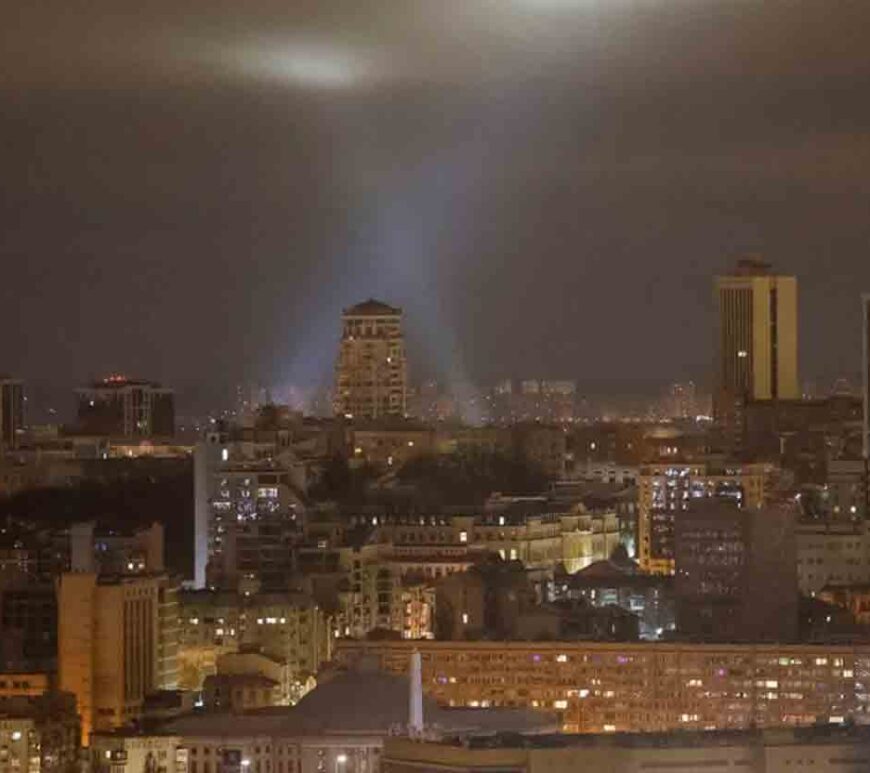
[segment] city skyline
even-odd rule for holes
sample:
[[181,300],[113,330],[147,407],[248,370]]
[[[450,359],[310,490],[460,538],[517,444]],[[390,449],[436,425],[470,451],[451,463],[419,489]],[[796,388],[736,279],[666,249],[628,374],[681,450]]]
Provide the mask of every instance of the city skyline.
[[[864,140],[870,117],[864,96],[870,65],[855,32],[870,21],[870,10],[703,2],[690,9],[679,3],[448,3],[396,13],[386,1],[369,3],[363,27],[334,2],[300,10],[261,0],[239,12],[220,4],[190,16],[161,14],[161,3],[140,8],[133,27],[98,2],[58,26],[29,6],[0,48],[0,85],[9,108],[0,119],[6,187],[13,193],[0,207],[4,264],[0,325],[24,332],[7,340],[2,369],[33,383],[52,381],[62,371],[76,384],[108,371],[141,374],[187,390],[214,374],[224,387],[247,380],[308,385],[329,381],[339,310],[363,297],[381,297],[405,309],[412,371],[455,384],[492,383],[508,375],[628,383],[642,373],[652,381],[703,380],[710,367],[710,276],[727,270],[736,255],[755,250],[801,283],[801,360],[804,379],[825,381],[856,372],[860,342],[858,292],[870,286],[864,219],[869,157]],[[53,55],[35,67],[21,41],[43,39],[48,29]],[[80,47],[87,34],[100,36],[102,45]]]
[[146,3],[18,3],[0,29],[0,266],[0,768],[31,773],[508,773],[727,769],[844,773],[870,761],[870,120],[870,4],[716,0],[211,0],[152,0]]

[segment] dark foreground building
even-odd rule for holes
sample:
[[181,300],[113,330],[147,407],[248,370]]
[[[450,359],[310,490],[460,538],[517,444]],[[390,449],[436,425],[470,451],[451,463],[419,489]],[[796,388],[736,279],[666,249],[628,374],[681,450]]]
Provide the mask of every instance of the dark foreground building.
[[174,392],[155,382],[128,379],[123,376],[110,376],[77,390],[77,416],[76,433],[81,434],[131,438],[173,437],[175,428]]
[[662,773],[680,773],[710,770],[737,771],[744,773],[785,773],[800,770],[816,773],[849,773],[870,769],[870,728],[823,727],[789,730],[651,734],[619,734],[592,736],[483,736],[469,739],[413,740],[406,738],[389,738],[385,745],[382,766],[383,773],[426,773],[438,771],[469,773],[532,773],[537,770],[552,773],[632,773],[643,771]]

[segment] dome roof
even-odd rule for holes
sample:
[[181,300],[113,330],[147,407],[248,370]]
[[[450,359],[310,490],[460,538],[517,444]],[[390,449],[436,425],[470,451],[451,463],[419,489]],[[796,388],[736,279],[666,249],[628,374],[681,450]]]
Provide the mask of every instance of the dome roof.
[[[409,711],[409,681],[407,677],[374,670],[356,669],[341,672],[324,682],[304,697],[293,707],[273,707],[237,714],[202,714],[185,717],[171,722],[167,728],[170,732],[193,736],[239,736],[260,735],[283,736],[318,735],[363,735],[386,736],[396,729],[407,726]],[[549,714],[523,709],[461,709],[441,708],[431,698],[424,698],[424,721],[427,726],[437,727],[444,732],[537,732],[553,730],[557,724]]]
[[373,299],[369,299],[344,310],[345,316],[394,316],[401,315],[401,309],[390,306],[384,302]]

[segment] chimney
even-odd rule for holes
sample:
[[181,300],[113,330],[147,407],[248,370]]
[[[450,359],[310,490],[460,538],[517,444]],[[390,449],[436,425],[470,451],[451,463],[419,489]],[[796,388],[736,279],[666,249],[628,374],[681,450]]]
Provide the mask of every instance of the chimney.
[[410,666],[409,722],[408,731],[410,736],[417,736],[422,733],[424,725],[423,712],[422,677],[421,656],[418,650],[414,650],[411,655]]

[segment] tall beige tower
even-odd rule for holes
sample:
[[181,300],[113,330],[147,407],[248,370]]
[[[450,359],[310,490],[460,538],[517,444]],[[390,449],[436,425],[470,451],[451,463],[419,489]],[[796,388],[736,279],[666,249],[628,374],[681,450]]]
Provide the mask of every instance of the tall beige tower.
[[718,315],[715,398],[717,415],[721,415],[728,404],[738,399],[757,400],[796,399],[800,397],[797,348],[798,334],[797,281],[795,277],[772,274],[770,264],[754,259],[739,260],[734,274],[716,277],[715,293]]
[[371,299],[344,310],[342,317],[342,335],[336,367],[334,405],[335,415],[371,419],[386,417],[405,417],[407,410],[407,371],[402,323],[402,310]]
[[158,579],[151,577],[131,577],[102,580],[93,572],[70,572],[61,575],[58,585],[58,680],[60,689],[75,694],[81,723],[83,745],[88,745],[90,732],[113,730],[140,718],[145,696],[158,688],[159,648]]

